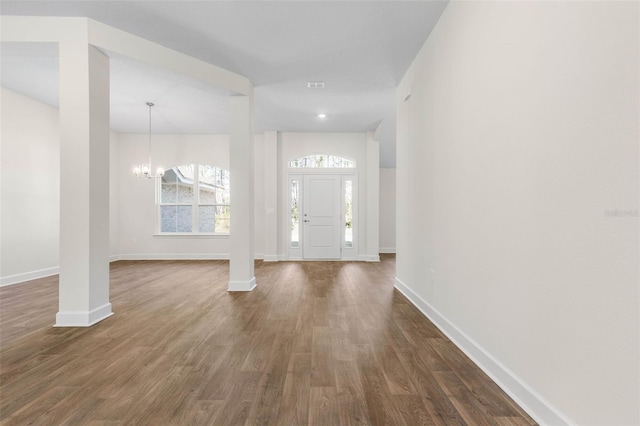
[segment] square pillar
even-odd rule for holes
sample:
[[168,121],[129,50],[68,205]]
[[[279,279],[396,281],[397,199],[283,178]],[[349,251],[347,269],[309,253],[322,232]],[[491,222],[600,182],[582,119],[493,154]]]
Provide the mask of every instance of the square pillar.
[[230,234],[230,280],[228,286],[228,291],[252,291],[256,285],[254,273],[254,144],[253,100],[250,96],[230,96],[230,193],[231,203]]
[[60,42],[60,249],[59,308],[56,318],[56,326],[90,326],[112,315],[109,299],[109,137],[110,127],[109,96],[109,58],[89,44],[85,31],[84,36],[71,37]]
[[375,138],[374,132],[367,132],[366,145],[366,209],[367,213],[366,220],[366,261],[379,261],[379,166],[379,142]]
[[278,203],[278,142],[277,144],[278,134],[276,131],[264,131],[264,186],[265,220],[264,230],[265,234],[264,249],[264,261],[278,261],[278,211],[277,207]]

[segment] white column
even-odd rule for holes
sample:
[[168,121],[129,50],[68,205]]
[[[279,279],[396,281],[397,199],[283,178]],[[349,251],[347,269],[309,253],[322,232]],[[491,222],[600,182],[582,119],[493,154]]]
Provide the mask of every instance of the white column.
[[248,96],[230,96],[230,176],[231,204],[230,239],[230,280],[228,286],[228,291],[252,291],[256,285],[254,273],[254,160],[253,152],[254,142],[253,105],[252,98]]
[[366,166],[366,206],[367,210],[366,221],[366,261],[379,261],[379,143],[375,138],[374,132],[367,132],[366,153],[366,157],[367,161]]
[[60,271],[59,290],[59,311],[56,316],[56,326],[90,326],[112,315],[109,299],[109,83],[109,58],[88,44],[86,32],[83,36],[71,37],[60,42],[59,56],[60,70]]
[[278,169],[278,146],[277,141],[278,135],[276,131],[266,131],[264,134],[264,181],[265,223],[264,261],[278,261],[278,242],[277,197],[279,188],[277,183]]

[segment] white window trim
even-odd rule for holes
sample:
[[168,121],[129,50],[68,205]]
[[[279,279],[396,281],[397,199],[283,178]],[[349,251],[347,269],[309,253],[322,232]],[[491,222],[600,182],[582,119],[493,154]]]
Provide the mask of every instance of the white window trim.
[[358,169],[354,168],[288,168],[287,171],[288,174],[298,174],[302,175],[307,174],[328,174],[333,175],[356,174]]

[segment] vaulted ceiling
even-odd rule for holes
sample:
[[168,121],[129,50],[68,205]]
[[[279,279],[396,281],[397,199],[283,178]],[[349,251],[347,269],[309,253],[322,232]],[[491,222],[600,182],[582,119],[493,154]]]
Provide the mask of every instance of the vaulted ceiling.
[[[381,167],[395,167],[395,88],[447,5],[443,1],[69,1],[1,1],[0,6],[2,15],[85,16],[246,76],[255,84],[255,120],[257,133],[267,130],[299,132],[346,132],[375,130],[380,123]],[[198,81],[105,52],[111,56],[111,126],[117,132],[145,132],[147,124],[147,101],[155,101],[154,132],[173,133],[226,133],[228,121],[227,94]],[[58,68],[56,45],[2,43],[1,85],[56,107],[58,98]],[[307,89],[307,81],[325,81],[325,89]],[[325,113],[327,118],[319,119],[318,113]]]

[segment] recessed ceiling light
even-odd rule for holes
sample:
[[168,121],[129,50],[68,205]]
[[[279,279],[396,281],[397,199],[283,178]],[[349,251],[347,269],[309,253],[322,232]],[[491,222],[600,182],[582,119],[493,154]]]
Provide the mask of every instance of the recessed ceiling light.
[[308,89],[309,88],[316,89],[321,89],[325,88],[325,82],[323,81],[309,81],[307,84]]
[[316,116],[321,119],[322,119],[326,118],[326,114],[322,113],[321,113]]

